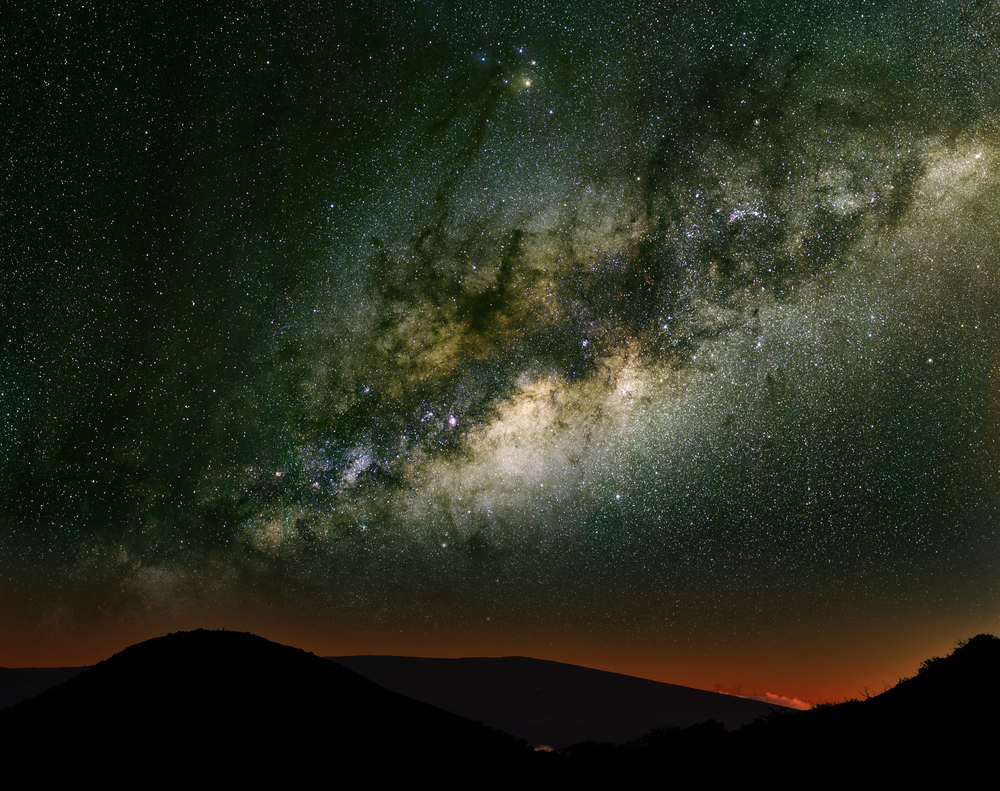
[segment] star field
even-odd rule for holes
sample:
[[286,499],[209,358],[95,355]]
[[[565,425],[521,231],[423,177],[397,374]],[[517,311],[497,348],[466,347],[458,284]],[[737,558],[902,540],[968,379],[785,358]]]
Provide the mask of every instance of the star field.
[[341,653],[532,653],[710,687],[714,682],[807,699],[842,694],[823,658],[839,654],[857,674],[884,673],[961,635],[997,629],[998,392],[998,16],[993,4],[870,3],[700,4],[500,4],[360,2],[161,10],[32,4],[12,11],[3,60],[2,300],[8,329],[0,378],[0,587],[5,663],[54,663],[73,639],[93,644],[199,625],[257,629]]

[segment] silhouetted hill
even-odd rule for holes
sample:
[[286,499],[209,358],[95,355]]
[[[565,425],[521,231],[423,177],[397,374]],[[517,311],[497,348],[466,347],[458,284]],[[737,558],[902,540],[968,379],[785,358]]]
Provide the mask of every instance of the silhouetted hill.
[[583,741],[624,743],[635,738],[657,726],[688,726],[714,718],[732,730],[768,713],[776,707],[762,702],[562,663],[521,657],[445,659],[384,656],[335,657],[334,660],[393,691],[484,722],[535,744],[561,748]]
[[530,771],[542,758],[514,738],[445,711],[389,691],[334,662],[247,633],[199,631],[173,634],[132,646],[33,699],[0,712],[0,743],[4,744],[9,774],[18,768],[30,770],[33,781],[83,779],[149,784],[196,777],[200,780],[286,783],[291,779],[409,779],[423,776],[460,778],[473,771],[495,777]]
[[981,634],[967,640],[961,641],[953,652],[945,658],[935,657],[924,661],[915,676],[903,680],[894,687],[872,699],[874,706],[898,708],[935,705],[964,706],[967,702],[974,706],[981,695],[1000,691],[1000,639],[990,634]]
[[980,635],[962,643],[948,658],[927,660],[918,675],[873,698],[821,705],[808,711],[780,710],[734,732],[727,732],[720,723],[706,723],[688,728],[658,728],[627,745],[591,743],[573,745],[564,752],[569,769],[576,775],[600,783],[638,783],[667,772],[675,783],[723,789],[745,784],[749,775],[759,773],[778,787],[802,786],[814,789],[923,789],[949,786],[966,778],[970,783],[996,783],[995,753],[1000,735],[1000,640],[991,635]]
[[428,780],[446,786],[506,787],[512,783],[590,787],[649,784],[726,788],[748,785],[754,778],[776,787],[891,789],[937,788],[957,782],[994,783],[996,746],[1000,737],[1000,639],[984,634],[963,642],[948,658],[927,660],[918,674],[875,698],[819,706],[809,711],[777,710],[733,732],[716,720],[685,727],[659,727],[626,744],[587,740],[550,755],[535,753],[510,736],[388,690],[334,662],[248,634],[200,631],[170,635],[133,646],[33,699],[0,712],[0,741],[10,777],[30,776],[32,783],[71,782],[162,787],[184,783],[324,783]]

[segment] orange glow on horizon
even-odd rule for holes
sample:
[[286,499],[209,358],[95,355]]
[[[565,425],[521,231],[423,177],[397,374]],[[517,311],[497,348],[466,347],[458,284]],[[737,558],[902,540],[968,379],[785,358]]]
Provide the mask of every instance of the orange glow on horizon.
[[745,697],[778,698],[812,704],[835,702],[877,694],[903,678],[914,675],[923,659],[949,654],[958,638],[997,630],[980,625],[952,634],[953,628],[941,628],[930,634],[885,636],[880,640],[859,634],[853,643],[836,645],[788,641],[765,645],[746,645],[716,652],[648,648],[626,651],[616,646],[594,646],[570,639],[544,641],[536,636],[517,640],[461,636],[414,639],[364,634],[313,632],[286,622],[260,622],[234,618],[224,623],[193,623],[149,624],[128,631],[96,628],[77,632],[37,632],[12,635],[8,629],[0,646],[0,667],[60,667],[92,665],[135,643],[172,632],[200,628],[252,632],[273,641],[297,647],[321,656],[343,656],[367,654],[452,658],[482,656],[524,656],[567,663],[662,682]]

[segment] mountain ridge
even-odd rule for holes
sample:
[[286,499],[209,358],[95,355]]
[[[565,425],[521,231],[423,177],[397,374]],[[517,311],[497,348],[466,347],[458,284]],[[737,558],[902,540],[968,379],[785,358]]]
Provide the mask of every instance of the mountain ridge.
[[[441,774],[459,776],[473,765],[492,766],[498,772],[524,771],[538,760],[533,750],[511,736],[430,705],[401,696],[329,660],[246,633],[194,631],[174,633],[133,645],[35,697],[0,712],[0,737],[13,755],[32,764],[48,779],[68,779],[75,772],[110,774],[121,781],[143,775],[154,765],[175,781],[210,768],[216,780],[279,781],[292,769],[301,775],[329,770],[329,760],[339,761],[338,774],[349,777],[372,776],[398,779]],[[384,750],[392,747],[393,762],[384,761]]]
[[518,656],[442,658],[363,655],[329,658],[397,692],[485,722],[527,740],[531,744],[562,748],[574,743],[594,740],[621,743],[637,738],[653,727],[688,726],[714,718],[733,730],[773,711],[777,705],[573,664]]
[[449,784],[484,779],[492,787],[527,780],[581,782],[588,787],[604,782],[642,782],[667,771],[672,781],[721,788],[746,780],[749,766],[779,767],[786,786],[807,780],[814,788],[924,788],[948,783],[957,768],[990,770],[1000,727],[1000,638],[983,634],[961,642],[949,656],[925,661],[916,675],[877,696],[817,706],[807,712],[776,708],[735,731],[714,719],[687,726],[659,725],[623,744],[589,739],[553,753],[534,752],[527,743],[497,729],[391,691],[334,661],[248,633],[199,631],[173,634],[134,645],[32,699],[0,712],[0,738],[11,766],[31,770],[33,777],[67,782],[95,777],[116,785],[140,779],[156,788],[195,778],[229,782],[284,782],[332,774],[349,780],[434,778]]

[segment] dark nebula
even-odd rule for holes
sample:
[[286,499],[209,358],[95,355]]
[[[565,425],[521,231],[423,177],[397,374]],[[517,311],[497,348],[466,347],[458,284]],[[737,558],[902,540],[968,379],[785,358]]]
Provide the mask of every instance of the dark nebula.
[[1000,11],[995,3],[857,2],[828,3],[512,3],[416,2],[193,4],[161,9],[27,3],[4,14],[1,296],[7,330],[0,376],[0,633],[11,637],[0,664],[81,664],[141,636],[197,626],[244,628],[328,653],[521,653],[655,675],[674,682],[823,699],[892,676],[963,635],[997,630],[999,444]]

